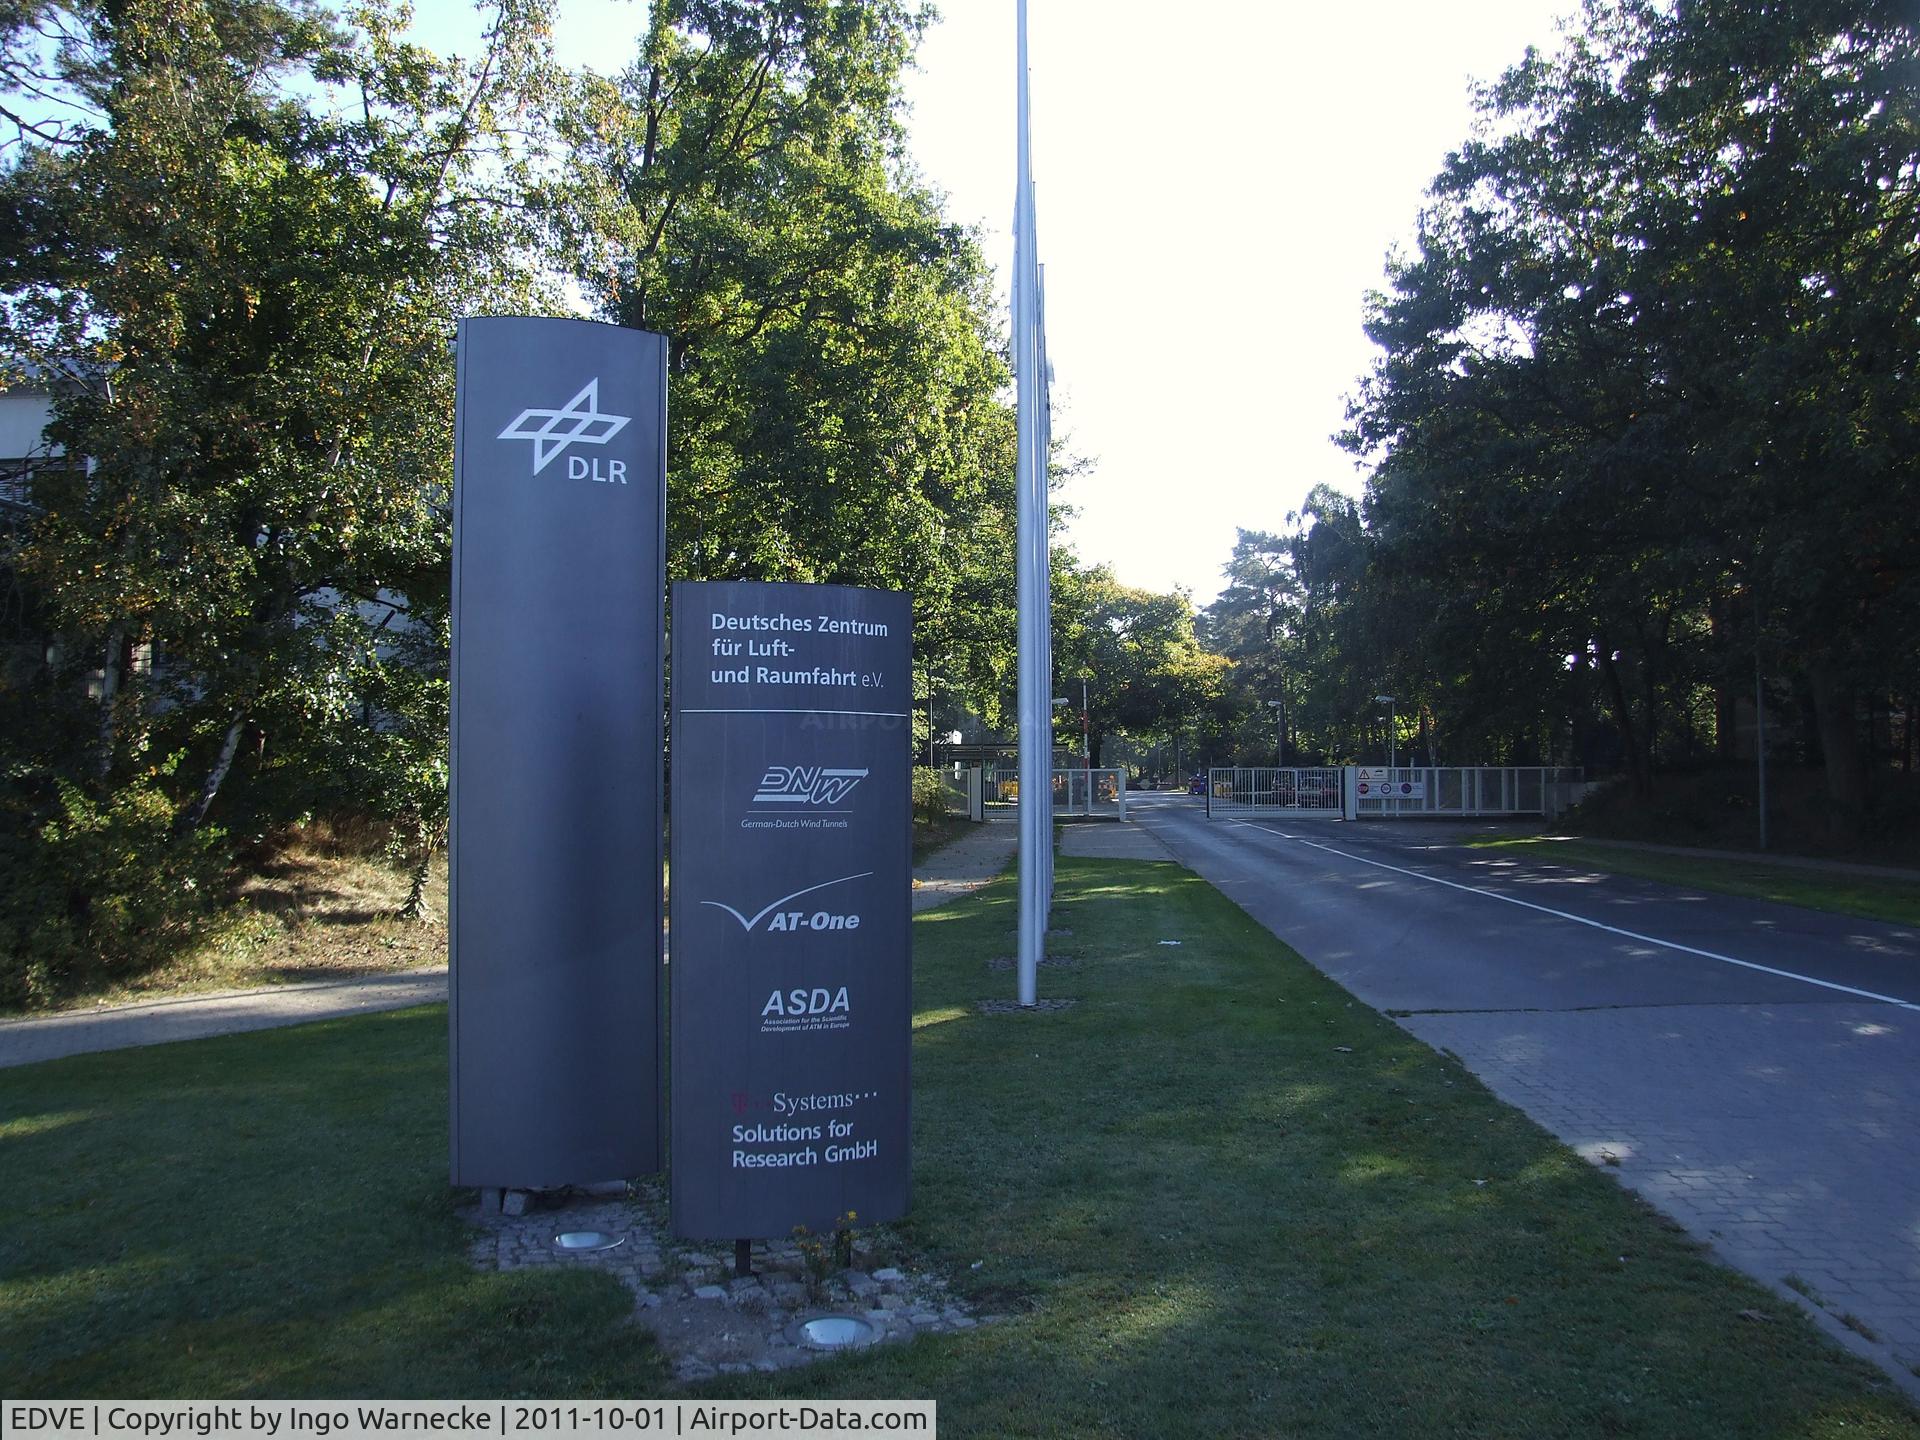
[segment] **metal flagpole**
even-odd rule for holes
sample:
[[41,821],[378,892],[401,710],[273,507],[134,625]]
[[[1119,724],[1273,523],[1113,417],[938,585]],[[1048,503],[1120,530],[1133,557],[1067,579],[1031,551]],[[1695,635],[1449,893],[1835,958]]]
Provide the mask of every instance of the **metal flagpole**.
[[1036,444],[1041,435],[1037,275],[1029,143],[1027,0],[1017,0],[1017,99],[1015,261],[1012,291],[1018,438],[1016,469],[1018,594],[1019,834],[1018,1000],[1023,1007],[1037,1003],[1037,969],[1042,956],[1050,887],[1051,687],[1047,669],[1046,513],[1043,501],[1043,453]]
[[[1054,832],[1055,794],[1052,782],[1053,749],[1052,700],[1055,669],[1052,662],[1049,470],[1051,449],[1050,362],[1047,355],[1045,266],[1038,261],[1037,242],[1030,251],[1033,283],[1032,344],[1034,367],[1033,397],[1035,418],[1032,463],[1035,525],[1034,542],[1039,601],[1035,621],[1041,653],[1039,673],[1046,716],[1041,762],[1046,780],[1044,814],[1040,823],[1041,851],[1045,861],[1041,930],[1042,946],[1054,895],[1055,855],[1053,841]],[[1034,222],[1035,202],[1030,174],[1028,186],[1028,222]],[[1030,134],[1027,150],[1030,166]]]

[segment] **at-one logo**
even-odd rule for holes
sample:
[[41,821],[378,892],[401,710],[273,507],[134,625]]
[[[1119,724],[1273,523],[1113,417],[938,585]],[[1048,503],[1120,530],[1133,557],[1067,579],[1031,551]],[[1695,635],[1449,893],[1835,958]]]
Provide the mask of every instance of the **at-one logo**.
[[847,986],[835,989],[824,987],[799,987],[771,992],[760,1013],[762,1033],[801,1030],[828,1030],[848,1028],[852,1014]]
[[754,805],[833,805],[845,799],[870,772],[866,769],[795,766],[774,766],[767,769],[753,798]]
[[[526,408],[497,436],[501,440],[530,440],[534,448],[533,474],[538,474],[573,445],[605,445],[628,425],[632,417],[601,411],[598,404],[598,377],[593,378],[560,409]],[[569,477],[625,484],[625,461],[610,460],[603,475],[599,460],[576,455],[569,458]]]
[[765,920],[772,917],[766,928],[768,933],[777,932],[847,930],[857,929],[860,923],[860,915],[822,910],[810,912],[803,909],[786,910],[782,908],[801,896],[872,875],[874,871],[860,873],[814,885],[778,898],[750,917],[740,910],[722,902],[703,900],[699,904],[723,910],[737,921],[750,934]]

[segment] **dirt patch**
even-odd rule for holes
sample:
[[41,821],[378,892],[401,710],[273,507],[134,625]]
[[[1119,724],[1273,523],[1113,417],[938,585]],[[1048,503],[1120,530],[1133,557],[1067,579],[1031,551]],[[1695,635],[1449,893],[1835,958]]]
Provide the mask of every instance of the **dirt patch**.
[[329,980],[446,965],[447,862],[443,853],[431,865],[425,897],[430,914],[424,921],[399,917],[410,887],[407,873],[387,861],[372,842],[344,841],[324,829],[296,834],[269,854],[256,856],[253,868],[238,883],[228,915],[196,946],[153,970],[69,998],[57,1008],[74,1009],[212,991]]

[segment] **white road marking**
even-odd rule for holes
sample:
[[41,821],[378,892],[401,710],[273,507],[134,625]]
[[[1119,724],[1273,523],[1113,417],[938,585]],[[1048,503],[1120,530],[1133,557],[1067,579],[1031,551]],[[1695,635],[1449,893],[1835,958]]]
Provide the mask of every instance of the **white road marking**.
[[1625,929],[1557,909],[1342,851],[1322,843],[1243,821],[1231,821],[1237,827],[1257,830],[1361,863],[1413,878],[1501,901],[1637,941],[1894,1006],[1920,1013],[1920,1005],[1909,1001],[1784,970]]

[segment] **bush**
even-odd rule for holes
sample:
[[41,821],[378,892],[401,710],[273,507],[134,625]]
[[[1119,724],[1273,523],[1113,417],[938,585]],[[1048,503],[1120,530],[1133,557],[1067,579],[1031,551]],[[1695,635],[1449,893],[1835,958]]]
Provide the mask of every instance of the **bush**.
[[912,778],[912,812],[915,826],[921,828],[934,827],[943,823],[950,811],[952,792],[938,769],[923,766],[914,768]]
[[163,770],[125,784],[100,802],[65,780],[57,780],[41,798],[17,785],[9,787],[0,832],[0,870],[8,879],[0,900],[0,1007],[42,1007],[85,982],[135,976],[168,959],[204,932],[219,908],[229,865],[223,833],[208,828],[177,838],[172,832],[176,806],[161,785]]

